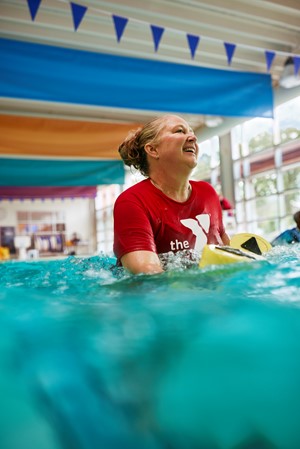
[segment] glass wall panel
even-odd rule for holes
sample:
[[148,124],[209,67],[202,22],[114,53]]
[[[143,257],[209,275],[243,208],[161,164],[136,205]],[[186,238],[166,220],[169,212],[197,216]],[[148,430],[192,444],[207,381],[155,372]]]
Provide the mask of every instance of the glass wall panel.
[[275,234],[277,235],[278,223],[279,222],[277,218],[278,217],[270,219],[260,221],[257,223],[257,227],[255,233],[256,233],[266,238],[267,238],[270,242]]
[[[296,227],[294,226],[296,225],[294,220],[293,219],[293,214],[291,214],[281,219],[281,227],[277,226],[279,227],[275,230],[277,231],[275,235],[275,237],[285,230],[288,229]],[[278,231],[279,229],[279,233]]]
[[271,195],[273,196],[257,197],[250,201],[251,206],[255,210],[256,218],[259,221],[272,218],[277,217],[278,213],[278,199],[277,195]]
[[295,139],[300,138],[300,97],[298,97],[282,105],[276,109],[276,116],[279,124],[280,132],[281,143],[287,142]]
[[291,189],[295,188],[300,190],[300,164],[299,166],[293,167],[289,169],[284,170],[283,173],[283,177],[284,189]]
[[247,144],[248,148],[249,154],[257,152],[270,147],[273,145],[273,120],[271,119],[256,118],[245,122],[242,126],[242,133],[243,139],[242,143]]
[[211,181],[211,172],[213,168],[219,167],[220,163],[220,157],[219,138],[216,136],[212,138],[199,144],[199,155],[197,167],[195,169],[192,176],[192,179],[199,180],[204,180]]
[[277,183],[276,179],[277,177],[275,172],[271,173],[269,173],[261,176],[257,176],[252,178],[252,183],[254,187],[254,195],[257,197],[264,197],[278,193],[277,192]]
[[242,156],[242,125],[240,125],[233,127],[231,131],[232,151],[232,159],[235,160],[240,159]]
[[235,184],[235,196],[236,202],[237,202],[241,201],[245,199],[245,184],[243,180],[241,179],[236,183]]
[[244,203],[240,203],[237,203],[235,209],[236,216],[236,220],[237,224],[242,225],[241,230],[240,228],[241,232],[244,231],[245,231],[246,227],[245,225],[246,217]]
[[285,215],[291,216],[292,215],[298,210],[300,210],[300,192],[296,190],[292,191],[289,191],[284,193],[283,198],[284,196],[285,211]]
[[[293,214],[300,208],[300,96],[276,108],[274,112],[276,120],[259,118],[247,121],[231,130],[232,143],[232,153],[234,161],[233,171],[236,212],[236,218],[239,232],[257,232],[270,240],[284,230],[294,225]],[[273,143],[276,135],[276,145]]]

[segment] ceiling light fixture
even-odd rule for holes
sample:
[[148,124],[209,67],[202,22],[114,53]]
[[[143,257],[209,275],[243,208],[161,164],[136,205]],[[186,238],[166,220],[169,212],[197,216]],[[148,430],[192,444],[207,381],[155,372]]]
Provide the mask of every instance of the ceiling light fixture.
[[204,121],[205,125],[209,128],[213,128],[218,126],[222,124],[223,122],[223,118],[219,116],[206,115],[204,119]]
[[279,81],[280,86],[286,88],[291,88],[296,87],[300,85],[300,76],[295,74],[294,63],[293,59],[294,58],[290,57],[286,60],[282,74]]

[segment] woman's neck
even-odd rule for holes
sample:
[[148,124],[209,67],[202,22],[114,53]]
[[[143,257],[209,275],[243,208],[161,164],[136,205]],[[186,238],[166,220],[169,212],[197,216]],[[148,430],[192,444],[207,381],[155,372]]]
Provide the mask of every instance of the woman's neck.
[[165,195],[174,200],[180,202],[184,202],[188,200],[191,194],[192,189],[191,185],[188,180],[181,183],[177,182],[169,183],[170,182],[160,180],[150,176],[149,178],[151,182],[158,190],[162,191]]

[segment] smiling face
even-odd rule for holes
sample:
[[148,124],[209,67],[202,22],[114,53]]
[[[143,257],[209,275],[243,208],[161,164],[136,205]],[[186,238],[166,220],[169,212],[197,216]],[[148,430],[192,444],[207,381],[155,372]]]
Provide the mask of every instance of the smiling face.
[[190,170],[194,168],[197,164],[198,154],[199,150],[196,137],[192,129],[186,121],[180,117],[175,115],[168,115],[163,117],[160,130],[157,137],[156,145],[155,147],[161,163],[167,163],[169,167],[172,166],[177,168],[181,166],[185,166]]

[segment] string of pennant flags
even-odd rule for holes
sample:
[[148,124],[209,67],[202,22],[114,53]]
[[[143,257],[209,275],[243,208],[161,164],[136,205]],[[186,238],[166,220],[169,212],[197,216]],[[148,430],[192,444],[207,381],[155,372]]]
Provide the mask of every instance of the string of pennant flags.
[[[75,33],[78,30],[89,8],[81,4],[64,0],[59,0],[70,5],[74,29]],[[292,58],[294,65],[294,73],[296,77],[300,69],[300,55],[283,52],[277,52],[269,50],[264,50],[267,70],[269,73],[276,54],[286,55],[288,57]],[[129,21],[129,18],[113,14],[109,12],[97,9],[97,12],[111,16],[113,22],[118,44],[120,42],[124,33],[126,27]],[[161,40],[166,29],[162,27],[151,24],[150,25],[154,46],[155,53],[158,51]],[[194,59],[201,37],[197,35],[186,33],[187,42],[191,55],[192,59]],[[32,21],[34,22],[42,0],[27,0],[27,2]],[[228,64],[230,67],[237,45],[229,42],[223,42]],[[241,46],[262,51],[263,50],[245,45]],[[131,21],[142,22],[135,19],[130,18]],[[220,41],[217,39],[208,38],[211,40]]]

